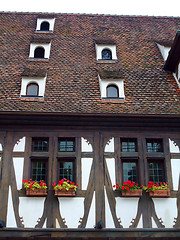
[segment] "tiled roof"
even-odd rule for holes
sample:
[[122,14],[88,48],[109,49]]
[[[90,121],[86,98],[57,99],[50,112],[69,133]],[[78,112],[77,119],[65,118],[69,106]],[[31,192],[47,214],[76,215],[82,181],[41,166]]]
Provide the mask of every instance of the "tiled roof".
[[[62,113],[121,114],[171,114],[180,115],[180,90],[173,76],[163,70],[164,62],[156,43],[157,42],[173,42],[176,32],[180,27],[180,18],[170,17],[140,17],[100,15],[58,14],[22,13],[0,13],[0,106],[0,111],[25,112],[42,112]],[[26,101],[20,98],[21,82],[22,74],[25,68],[40,71],[47,72],[45,95],[43,101]],[[101,99],[100,89],[98,77],[98,73],[110,73],[113,71],[123,73],[124,86],[125,90],[125,101]],[[96,61],[95,42],[98,39],[110,39],[116,43],[117,55],[118,60],[110,63],[104,62],[100,62]],[[30,43],[32,39],[51,39],[50,59],[28,59],[29,55]],[[37,18],[45,17],[48,18],[55,18],[54,32],[47,33],[35,32]]]

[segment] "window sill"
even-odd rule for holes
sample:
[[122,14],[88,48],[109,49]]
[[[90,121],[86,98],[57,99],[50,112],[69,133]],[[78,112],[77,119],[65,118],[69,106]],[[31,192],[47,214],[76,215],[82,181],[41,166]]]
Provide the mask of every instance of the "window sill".
[[115,63],[119,61],[117,59],[111,60],[105,60],[99,59],[98,58],[97,63]]
[[49,61],[49,58],[29,58],[26,60],[31,61]]
[[48,31],[36,30],[35,33],[44,33],[42,34],[46,33],[45,34],[49,33],[52,34],[54,32],[51,30]]
[[124,103],[125,101],[125,99],[123,98],[102,98],[102,102],[107,103],[105,102],[116,103]]
[[20,99],[22,101],[36,102],[44,102],[44,97],[35,97],[21,96]]

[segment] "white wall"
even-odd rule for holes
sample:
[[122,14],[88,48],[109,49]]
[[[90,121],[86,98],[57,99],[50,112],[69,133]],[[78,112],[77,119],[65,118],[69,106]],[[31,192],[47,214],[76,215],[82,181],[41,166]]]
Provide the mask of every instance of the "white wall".
[[94,228],[95,224],[95,192],[94,192],[91,205],[89,213],[87,222],[86,227],[87,228]]
[[167,58],[170,50],[172,48],[164,46],[157,43],[157,45],[161,53],[164,60],[165,62]]
[[8,200],[7,215],[7,227],[17,227],[15,216],[13,207],[12,196],[12,191],[10,185],[9,187],[9,191]]
[[31,43],[30,46],[29,58],[34,58],[34,52],[37,47],[43,47],[45,51],[45,53],[44,58],[47,59],[51,56],[50,55],[51,43]]
[[30,227],[34,228],[37,223],[38,219],[42,217],[44,206],[45,197],[19,197],[20,201],[19,208],[20,216],[23,217],[25,227]]
[[20,158],[20,157],[18,158],[13,158],[13,161],[15,173],[17,188],[19,191],[22,187],[23,173],[24,162],[24,158]]
[[115,228],[115,227],[112,215],[110,208],[108,198],[107,199],[106,187],[105,189],[105,214],[106,228]]
[[[65,218],[66,224],[68,227],[69,228],[76,228],[78,227],[80,218],[82,218],[84,213],[84,198],[74,197],[59,197],[58,200],[59,200],[60,210],[62,218]],[[58,224],[57,225],[58,227]]]
[[107,166],[111,181],[112,185],[112,186],[116,184],[115,171],[115,159],[113,158],[106,158],[106,160]]
[[53,31],[54,29],[55,18],[50,19],[48,18],[38,18],[37,21],[36,31],[39,31],[40,30],[40,26],[42,22],[47,21],[45,22],[49,22],[50,26],[49,27],[49,31]]
[[89,144],[85,138],[81,137],[81,152],[92,152],[92,145],[90,143]]
[[101,44],[97,44],[95,45],[96,51],[96,60],[101,60],[102,58],[102,54],[100,53],[104,50],[102,49],[107,49],[111,50],[112,54],[112,60],[117,60],[116,47],[115,45],[107,45]]
[[89,180],[90,172],[93,160],[92,158],[81,158],[82,174],[82,190],[86,190],[87,188],[87,187]]
[[39,96],[43,97],[45,92],[46,78],[47,77],[42,78],[38,77],[22,77],[21,90],[20,96],[21,95],[22,96],[26,95],[26,93],[27,85],[31,83],[35,83],[38,84],[39,88],[39,92],[38,96]]
[[106,144],[105,148],[105,152],[114,152],[114,138],[111,138],[109,142]]
[[26,137],[24,137],[20,139],[15,145],[13,151],[16,152],[24,152],[25,150],[25,145]]

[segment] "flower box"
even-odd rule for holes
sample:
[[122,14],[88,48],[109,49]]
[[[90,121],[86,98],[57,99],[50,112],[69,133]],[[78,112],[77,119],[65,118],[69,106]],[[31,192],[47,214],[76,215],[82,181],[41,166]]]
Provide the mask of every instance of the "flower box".
[[47,194],[47,189],[33,189],[35,190],[30,189],[26,189],[26,195],[29,196],[46,196]]
[[142,196],[142,189],[133,189],[135,190],[123,191],[122,192],[122,196],[127,197],[138,197]]
[[58,189],[55,189],[55,194],[53,195],[58,196],[62,196],[66,197],[67,196],[75,196],[76,193],[74,189],[69,189],[68,191],[63,189],[62,190]]
[[153,192],[149,192],[149,196],[152,197],[170,197],[170,190],[156,190]]

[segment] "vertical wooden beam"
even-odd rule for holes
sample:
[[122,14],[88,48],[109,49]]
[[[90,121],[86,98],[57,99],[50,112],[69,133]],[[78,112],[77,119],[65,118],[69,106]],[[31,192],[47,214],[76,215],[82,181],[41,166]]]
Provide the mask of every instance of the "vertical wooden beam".
[[121,151],[120,138],[116,137],[114,139],[114,145],[115,161],[115,167],[116,183],[117,183],[121,185],[122,183],[122,168],[121,153],[120,155]]
[[2,176],[0,194],[0,220],[4,221],[6,226],[7,208],[8,202],[8,198],[9,188],[11,176],[11,167],[13,163],[12,162],[12,154],[14,146],[14,140],[13,133],[9,132],[8,132],[6,136],[5,141],[3,152],[2,161]]
[[145,164],[145,158],[146,160],[144,150],[144,144],[145,144],[143,139],[142,138],[138,138],[137,140],[138,154],[139,158],[138,163],[138,168],[139,180],[140,184],[144,185],[146,181],[145,180],[146,175],[145,173],[145,169],[147,166],[147,164]]
[[105,227],[105,204],[104,187],[105,183],[104,170],[104,165],[103,150],[104,152],[102,137],[101,133],[96,132],[95,134],[94,141],[94,153],[95,171],[95,196],[96,214],[96,228],[101,220],[103,224],[103,227]]
[[82,138],[78,137],[76,139],[76,160],[75,164],[76,168],[76,181],[79,185],[78,189],[82,189],[82,179],[81,175],[82,176],[81,161],[81,139]]
[[172,174],[171,165],[171,159],[169,145],[169,140],[168,138],[164,138],[163,141],[163,146],[165,157],[165,161],[164,163],[166,176],[165,176],[167,181],[171,188],[172,190],[173,188]]
[[30,158],[31,150],[32,138],[30,137],[26,137],[25,148],[24,160],[24,164],[23,179],[29,180],[28,179],[30,178],[31,164]]

